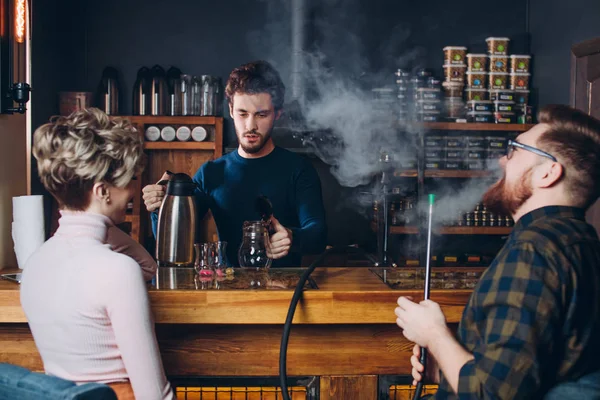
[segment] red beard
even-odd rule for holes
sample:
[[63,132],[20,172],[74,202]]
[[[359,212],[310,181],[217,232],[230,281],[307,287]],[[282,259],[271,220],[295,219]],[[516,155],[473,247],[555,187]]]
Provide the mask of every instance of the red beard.
[[490,212],[505,215],[514,215],[519,208],[532,196],[531,177],[533,168],[529,168],[512,188],[508,188],[505,174],[501,180],[492,185],[483,196],[483,203]]

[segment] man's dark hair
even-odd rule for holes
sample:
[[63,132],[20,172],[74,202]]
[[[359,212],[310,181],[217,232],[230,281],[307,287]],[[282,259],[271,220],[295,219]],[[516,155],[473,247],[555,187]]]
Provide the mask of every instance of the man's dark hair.
[[271,95],[272,102],[276,111],[280,110],[283,106],[285,93],[285,87],[278,72],[270,63],[261,60],[249,63],[236,68],[232,71],[227,82],[225,91],[226,97],[230,105],[233,105],[233,97],[235,93],[252,94],[267,93]]
[[576,206],[587,208],[593,204],[600,195],[600,121],[581,111],[564,105],[551,105],[541,108],[538,117],[539,122],[550,126],[538,139],[537,144],[542,149],[555,156],[563,166],[565,184]]

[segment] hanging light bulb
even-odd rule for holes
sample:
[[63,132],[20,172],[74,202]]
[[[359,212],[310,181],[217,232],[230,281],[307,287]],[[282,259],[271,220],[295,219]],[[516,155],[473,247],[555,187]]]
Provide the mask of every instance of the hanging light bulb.
[[30,90],[27,65],[28,61],[29,20],[30,20],[28,0],[0,0],[2,11],[7,13],[2,17],[9,29],[2,29],[3,35],[10,31],[9,39],[10,46],[5,40],[2,52],[4,69],[8,70],[8,74],[4,73],[0,80],[1,90],[7,89],[7,96],[0,101],[0,113],[25,113],[26,109],[25,105],[29,100],[29,94]]
[[26,0],[15,0],[14,26],[15,32],[15,41],[18,43],[24,43],[25,39],[26,19]]

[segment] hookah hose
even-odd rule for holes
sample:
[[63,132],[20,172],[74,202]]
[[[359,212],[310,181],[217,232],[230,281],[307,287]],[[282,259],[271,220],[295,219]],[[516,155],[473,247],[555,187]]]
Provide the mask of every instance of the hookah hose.
[[377,265],[376,260],[362,249],[352,246],[345,246],[341,247],[333,247],[326,250],[316,258],[304,272],[297,284],[292,297],[283,329],[282,337],[280,345],[279,366],[279,376],[283,400],[290,400],[287,384],[287,350],[292,323],[296,308],[302,294],[305,283],[313,271],[320,265],[327,255],[340,250],[346,252],[351,249],[356,250],[364,256],[370,261]]
[[[431,248],[432,223],[433,207],[435,199],[435,194],[429,194],[428,199],[429,203],[428,220],[427,240],[426,257],[425,286],[424,287],[424,300],[429,300],[430,278],[430,270]],[[420,358],[420,362],[424,367],[424,369],[421,380],[418,382],[413,396],[413,400],[416,400],[420,398],[422,393],[423,385],[426,373],[426,369],[427,349],[421,346],[420,350],[421,354]]]

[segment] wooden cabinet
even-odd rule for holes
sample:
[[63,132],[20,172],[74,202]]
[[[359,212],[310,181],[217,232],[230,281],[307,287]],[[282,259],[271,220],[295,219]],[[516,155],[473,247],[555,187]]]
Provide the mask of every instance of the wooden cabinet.
[[[600,37],[592,39],[574,45],[571,50],[571,82],[570,86],[571,96],[570,105],[583,111],[596,118],[600,118]],[[587,210],[587,221],[594,226],[600,236],[600,200],[598,200]]]
[[[198,142],[192,140],[183,142],[176,139],[170,142],[162,141],[146,141],[144,146],[147,157],[147,163],[143,175],[137,181],[137,186],[133,200],[133,208],[128,211],[126,222],[128,230],[133,238],[142,244],[146,244],[146,239],[152,236],[149,214],[146,210],[142,197],[142,188],[149,184],[156,183],[161,177],[166,169],[176,173],[181,172],[193,176],[201,165],[207,161],[221,157],[223,153],[223,117],[177,116],[123,116],[131,121],[136,127],[140,134],[144,135],[147,128],[154,125],[160,129],[166,126],[171,126],[176,129],[181,126],[186,126],[192,129],[197,126],[203,126],[207,131],[208,135],[204,141]],[[216,228],[212,216],[208,215],[203,221],[203,232],[206,238],[213,240],[216,236]]]

